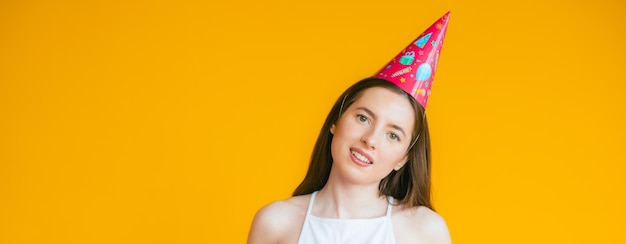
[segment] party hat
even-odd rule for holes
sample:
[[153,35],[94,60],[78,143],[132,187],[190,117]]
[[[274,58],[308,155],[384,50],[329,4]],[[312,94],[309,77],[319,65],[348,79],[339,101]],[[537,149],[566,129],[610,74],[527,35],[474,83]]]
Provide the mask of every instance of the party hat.
[[446,31],[450,13],[448,12],[438,20],[410,44],[375,75],[375,76],[392,82],[411,95],[425,108],[429,97],[438,61]]

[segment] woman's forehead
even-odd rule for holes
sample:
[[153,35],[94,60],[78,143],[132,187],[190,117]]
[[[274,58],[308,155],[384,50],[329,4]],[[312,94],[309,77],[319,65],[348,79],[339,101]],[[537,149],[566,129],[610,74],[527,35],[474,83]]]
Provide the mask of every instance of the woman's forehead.
[[402,126],[412,128],[415,118],[415,111],[405,95],[397,93],[388,89],[379,87],[375,87],[364,90],[360,97],[351,105],[351,109],[361,109],[359,110],[367,109],[369,110],[381,119],[389,120]]

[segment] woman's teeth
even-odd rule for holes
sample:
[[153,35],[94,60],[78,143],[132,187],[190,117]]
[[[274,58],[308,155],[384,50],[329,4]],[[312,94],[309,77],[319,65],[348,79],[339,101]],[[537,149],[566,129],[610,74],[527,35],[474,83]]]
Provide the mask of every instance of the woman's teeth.
[[359,153],[355,151],[351,150],[352,155],[353,155],[358,159],[364,163],[368,164],[372,164],[367,157],[366,157]]

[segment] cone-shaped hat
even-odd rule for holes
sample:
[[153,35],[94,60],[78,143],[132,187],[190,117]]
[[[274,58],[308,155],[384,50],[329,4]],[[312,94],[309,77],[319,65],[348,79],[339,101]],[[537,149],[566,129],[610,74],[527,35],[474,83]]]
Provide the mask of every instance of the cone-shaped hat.
[[375,75],[375,76],[392,82],[411,95],[425,108],[429,97],[437,65],[448,23],[450,12],[448,12],[431,26],[410,44]]

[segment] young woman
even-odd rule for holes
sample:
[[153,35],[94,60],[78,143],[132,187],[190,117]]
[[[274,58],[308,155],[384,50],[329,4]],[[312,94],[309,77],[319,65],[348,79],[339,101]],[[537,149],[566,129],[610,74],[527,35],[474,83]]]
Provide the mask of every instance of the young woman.
[[[432,34],[425,34],[406,49],[374,77],[365,79],[354,84],[341,95],[332,108],[321,130],[313,151],[308,171],[304,179],[294,192],[293,197],[286,200],[273,202],[259,210],[254,219],[247,243],[451,243],[446,223],[441,216],[434,212],[430,199],[430,147],[428,127],[424,109],[430,89],[428,82],[432,82],[431,69],[438,60],[428,60],[419,64],[399,59],[410,54],[415,55],[411,48],[425,48],[419,41],[427,35],[429,39]],[[417,74],[404,77],[394,75],[407,67],[416,67]],[[429,50],[435,50],[438,55],[444,34],[439,34]],[[403,88],[406,78],[414,81],[409,89]],[[447,13],[441,20],[447,22]]]

